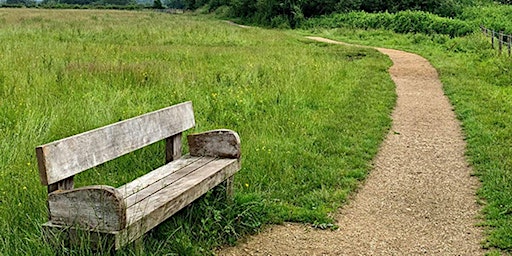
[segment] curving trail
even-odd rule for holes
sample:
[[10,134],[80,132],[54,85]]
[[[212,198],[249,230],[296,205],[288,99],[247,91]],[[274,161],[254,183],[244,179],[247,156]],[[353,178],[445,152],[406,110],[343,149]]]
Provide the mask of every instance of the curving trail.
[[[444,93],[436,70],[423,58],[415,54],[389,49],[375,48],[390,57],[394,64],[389,71],[396,85],[397,103],[392,115],[393,125],[374,161],[374,168],[364,184],[348,205],[341,209],[336,218],[340,228],[335,231],[327,231],[317,230],[301,224],[288,224],[281,226],[273,226],[256,236],[249,238],[247,242],[236,247],[225,248],[217,253],[221,255],[482,255],[486,252],[481,249],[480,243],[483,239],[481,230],[475,226],[480,209],[476,202],[475,192],[479,185],[478,180],[471,176],[472,171],[465,159],[465,145],[460,126]],[[330,43],[344,44],[343,43],[316,37],[309,37],[309,39]]]

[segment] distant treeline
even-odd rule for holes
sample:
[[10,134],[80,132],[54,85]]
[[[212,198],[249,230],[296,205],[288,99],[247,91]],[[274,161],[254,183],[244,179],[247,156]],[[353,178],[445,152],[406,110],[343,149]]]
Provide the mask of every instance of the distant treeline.
[[[334,13],[346,13],[352,11],[363,11],[371,13],[377,13],[384,12],[395,13],[406,10],[419,11],[435,14],[442,17],[454,17],[461,13],[464,7],[474,5],[477,1],[481,2],[486,0],[425,0],[421,1],[401,0],[170,0],[168,4],[175,8],[194,9],[206,7],[210,11],[216,10],[221,7],[231,17],[240,19],[243,22],[269,26],[285,26],[296,27],[305,20],[311,17]],[[499,0],[504,4],[510,4],[512,0]]]
[[[134,0],[44,0],[40,1],[30,0],[0,0],[0,7],[9,7],[13,8],[18,7],[31,7],[54,8],[59,8],[78,9],[85,8],[108,9],[133,9],[152,8],[159,4],[152,2],[153,0],[149,3],[141,3]],[[161,1],[157,0],[158,3]]]
[[414,10],[423,11],[446,17],[453,17],[462,11],[463,6],[472,4],[472,0],[452,1],[454,0],[427,0],[421,1],[399,0],[171,0],[174,2],[179,2],[184,8],[191,9],[199,8],[205,6],[211,10],[214,10],[222,6],[228,6],[230,16],[239,18],[247,22],[271,26],[279,25],[283,22],[292,27],[294,27],[307,18],[326,14],[352,11],[379,12],[388,12],[393,13],[405,10]]

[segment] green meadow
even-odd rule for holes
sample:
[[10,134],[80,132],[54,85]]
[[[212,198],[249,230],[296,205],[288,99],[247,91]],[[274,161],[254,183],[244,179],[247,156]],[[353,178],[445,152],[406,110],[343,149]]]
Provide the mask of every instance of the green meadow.
[[[324,228],[330,226],[329,213],[338,208],[365,177],[371,167],[371,161],[390,125],[389,115],[395,103],[394,86],[387,71],[392,62],[374,50],[315,43],[292,31],[275,31],[256,28],[243,29],[206,16],[179,15],[145,12],[70,10],[0,9],[0,255],[55,255],[54,251],[41,238],[41,224],[47,221],[46,188],[40,184],[35,153],[36,146],[171,105],[191,100],[194,105],[197,125],[194,132],[224,127],[238,131],[242,140],[242,169],[236,176],[234,202],[226,204],[210,193],[146,235],[144,242],[146,255],[202,255],[211,253],[212,248],[235,242],[244,235],[255,232],[265,224],[292,221],[308,222]],[[88,171],[75,179],[78,186],[97,184],[119,186],[164,163],[164,144],[157,143]],[[93,253],[85,246],[76,249],[57,248],[65,254],[80,255]],[[127,247],[118,255],[134,255],[132,248]]]
[[[437,68],[445,90],[462,124],[468,145],[467,158],[482,182],[478,193],[483,209],[479,225],[483,226],[486,235],[482,245],[490,255],[510,255],[512,251],[512,137],[511,58],[490,48],[490,40],[479,32],[478,25],[511,33],[512,23],[505,18],[510,12],[510,6],[489,5],[466,7],[455,19],[443,18],[424,12],[411,12],[368,14],[360,12],[333,15],[312,19],[303,24],[302,30],[270,30],[258,28],[240,28],[209,16],[188,14],[176,15],[144,11],[0,9],[0,231],[0,255],[54,255],[55,251],[41,239],[41,224],[47,221],[46,188],[40,184],[34,148],[39,145],[185,101],[193,101],[197,124],[192,133],[224,127],[239,132],[242,140],[242,170],[236,175],[234,202],[228,203],[209,193],[146,235],[143,241],[146,255],[209,255],[215,247],[235,243],[242,237],[256,232],[266,224],[294,221],[310,223],[319,228],[334,228],[329,214],[342,205],[371,169],[371,162],[390,125],[390,114],[395,102],[394,86],[386,70],[392,65],[388,58],[370,49],[318,43],[304,39],[304,35],[317,35],[353,43],[406,50],[424,56]],[[119,186],[164,164],[164,144],[158,143],[90,170],[75,178],[76,186],[99,184]],[[83,248],[58,248],[64,255],[87,255],[92,253],[86,243]],[[135,255],[134,247],[126,247],[118,255]]]

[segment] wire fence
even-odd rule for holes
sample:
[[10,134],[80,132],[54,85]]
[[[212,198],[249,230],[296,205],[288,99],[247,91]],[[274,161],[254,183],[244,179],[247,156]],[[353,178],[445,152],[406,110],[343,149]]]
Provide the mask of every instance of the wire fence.
[[498,32],[487,28],[483,26],[480,26],[482,31],[485,35],[490,37],[491,39],[492,48],[496,50],[496,45],[498,48],[498,52],[500,56],[505,48],[506,48],[508,52],[508,56],[510,57],[511,55],[512,41],[512,35],[504,34],[503,31]]

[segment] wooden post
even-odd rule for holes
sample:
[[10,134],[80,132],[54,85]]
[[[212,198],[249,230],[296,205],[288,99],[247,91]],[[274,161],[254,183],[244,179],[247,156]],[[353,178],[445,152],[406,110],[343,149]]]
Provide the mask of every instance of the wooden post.
[[495,49],[494,42],[494,30],[491,30],[491,37],[492,49]]
[[179,133],[171,137],[167,138],[166,139],[166,156],[165,163],[168,163],[172,161],[180,158],[182,153],[182,133]]
[[499,34],[499,55],[503,54],[502,53],[503,45],[503,31],[500,31]]
[[507,35],[507,39],[508,51],[508,56],[510,57],[511,55],[512,35]]
[[223,201],[228,204],[232,203],[233,202],[234,194],[234,186],[233,188],[234,180],[234,175],[232,175],[222,182],[212,190],[214,197],[219,199]]
[[234,175],[230,177],[225,181],[226,191],[226,197],[228,201],[228,202],[232,202],[230,201],[233,200],[234,191],[233,187],[234,181]]
[[144,252],[144,244],[143,237],[140,237],[133,242],[134,252],[136,256],[140,256],[145,255]]

